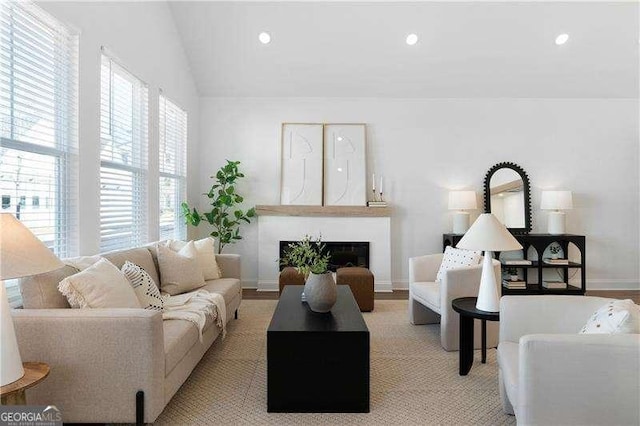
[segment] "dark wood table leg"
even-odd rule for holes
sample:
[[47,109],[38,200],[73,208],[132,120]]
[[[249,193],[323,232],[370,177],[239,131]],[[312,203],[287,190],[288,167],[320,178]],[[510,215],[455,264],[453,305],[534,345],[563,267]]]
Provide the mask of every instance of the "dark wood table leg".
[[486,340],[486,320],[482,319],[484,320],[481,320],[481,354],[481,361],[484,365],[486,362],[486,347],[487,349]]
[[472,366],[473,362],[474,330],[474,318],[460,314],[459,347],[460,345],[459,364],[459,374],[463,376],[467,375]]

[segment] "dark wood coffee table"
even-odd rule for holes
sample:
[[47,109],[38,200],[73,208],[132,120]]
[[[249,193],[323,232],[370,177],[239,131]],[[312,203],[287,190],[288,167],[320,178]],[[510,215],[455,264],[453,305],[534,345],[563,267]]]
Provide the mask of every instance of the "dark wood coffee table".
[[306,303],[301,302],[302,286],[285,286],[267,332],[267,412],[369,412],[370,394],[370,338],[368,329],[349,287],[341,284],[338,288],[338,299],[330,313],[320,314],[312,312]]

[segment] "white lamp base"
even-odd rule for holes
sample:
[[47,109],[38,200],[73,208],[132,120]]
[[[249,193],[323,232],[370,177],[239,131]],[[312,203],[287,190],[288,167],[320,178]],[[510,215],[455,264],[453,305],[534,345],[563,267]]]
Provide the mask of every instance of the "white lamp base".
[[550,211],[548,217],[548,233],[554,235],[560,235],[565,233],[565,213],[561,211]]
[[466,233],[469,228],[470,216],[469,212],[461,211],[456,211],[453,216],[453,234],[462,234]]
[[493,252],[489,251],[485,251],[481,276],[481,280],[477,299],[476,308],[483,311],[492,312],[499,312],[499,300],[498,289],[492,261],[493,259]]
[[0,340],[0,386],[5,386],[23,377],[24,372],[18,346],[5,287],[4,283],[0,282]]

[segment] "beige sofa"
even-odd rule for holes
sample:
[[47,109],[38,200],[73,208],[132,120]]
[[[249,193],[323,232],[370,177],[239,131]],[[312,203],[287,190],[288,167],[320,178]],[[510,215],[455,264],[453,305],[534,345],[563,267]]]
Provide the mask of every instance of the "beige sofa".
[[[221,331],[209,318],[204,328],[203,341],[199,341],[197,328],[193,323],[182,320],[163,320],[160,312],[141,309],[70,309],[66,299],[57,290],[58,282],[76,271],[68,266],[57,271],[21,280],[23,307],[12,312],[22,360],[47,362],[51,368],[50,376],[37,386],[27,391],[29,405],[56,405],[61,411],[64,422],[91,422],[112,423],[144,421],[153,422],[190,374]],[[227,323],[241,304],[240,259],[239,255],[216,255],[224,278],[206,282],[204,289],[221,293],[226,300]],[[128,260],[142,267],[159,283],[156,253],[152,246],[103,254],[119,268]]]

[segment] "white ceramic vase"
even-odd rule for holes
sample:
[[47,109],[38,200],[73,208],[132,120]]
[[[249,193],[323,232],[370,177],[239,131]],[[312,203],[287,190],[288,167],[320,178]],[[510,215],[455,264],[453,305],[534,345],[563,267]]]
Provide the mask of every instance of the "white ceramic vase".
[[323,274],[318,274],[310,273],[306,281],[304,288],[304,293],[307,302],[311,310],[318,313],[326,313],[331,310],[337,299],[337,286],[330,271]]

